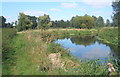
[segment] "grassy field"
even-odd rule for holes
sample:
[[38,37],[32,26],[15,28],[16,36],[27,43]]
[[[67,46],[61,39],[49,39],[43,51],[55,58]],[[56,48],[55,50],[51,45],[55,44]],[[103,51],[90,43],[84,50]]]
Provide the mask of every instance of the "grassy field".
[[[87,36],[95,36],[98,31],[94,29],[88,30],[67,30],[53,29],[55,30],[48,29],[50,30],[43,31],[37,30],[33,31],[31,30],[17,33],[16,36],[14,30],[12,30],[9,32],[10,30],[3,30],[7,32],[3,37],[5,37],[3,40],[8,40],[5,38],[7,37],[11,40],[5,42],[8,43],[8,47],[6,43],[5,45],[6,45],[3,51],[7,51],[9,53],[2,54],[6,57],[8,57],[9,58],[5,58],[3,62],[4,62],[3,69],[3,75],[106,75],[108,74],[107,65],[105,64],[100,64],[97,62],[101,60],[95,60],[84,62],[75,58],[69,54],[70,53],[58,44],[51,43],[57,38],[58,38],[66,36]],[[61,55],[61,63],[64,63],[64,66],[62,66],[66,69],[59,68],[55,68],[54,70],[51,69],[52,65],[48,57],[49,53],[50,55],[52,53],[60,53]],[[14,35],[15,37],[13,38]],[[102,35],[101,33],[100,35]],[[4,45],[4,42],[3,43]]]

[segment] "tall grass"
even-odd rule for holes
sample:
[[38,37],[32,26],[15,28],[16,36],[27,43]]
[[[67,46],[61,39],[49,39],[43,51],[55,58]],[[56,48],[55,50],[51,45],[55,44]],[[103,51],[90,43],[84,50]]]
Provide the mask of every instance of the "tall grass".
[[103,40],[105,43],[109,43],[115,45],[119,45],[118,34],[118,28],[102,28],[99,32],[98,34],[98,38],[99,40]]
[[11,72],[11,68],[14,64],[15,57],[14,59],[13,56],[15,52],[12,42],[14,41],[12,40],[13,38],[16,34],[16,30],[15,29],[7,28],[3,28],[2,31],[2,55],[3,67],[2,65],[3,69],[2,72],[6,74],[10,74]]

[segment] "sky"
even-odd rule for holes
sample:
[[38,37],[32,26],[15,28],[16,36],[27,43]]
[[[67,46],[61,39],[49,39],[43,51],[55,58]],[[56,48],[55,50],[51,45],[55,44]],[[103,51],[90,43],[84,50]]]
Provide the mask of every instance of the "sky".
[[20,12],[22,12],[26,14],[26,15],[37,16],[35,17],[41,16],[45,14],[51,15],[50,16],[51,20],[62,20],[60,19],[66,20],[70,20],[72,17],[77,15],[82,16],[86,14],[90,15],[91,16],[93,15],[99,17],[97,16],[102,16],[105,20],[108,19],[111,21],[113,20],[111,18],[113,10],[111,4],[110,0],[102,0],[98,2],[99,1],[93,0],[89,0],[89,2],[86,0],[84,0],[76,2],[72,2],[68,1],[70,2],[65,1],[65,2],[60,1],[56,2],[55,1],[51,2],[41,2],[43,1],[39,2],[30,2],[32,1],[26,2],[17,2],[13,1],[9,2],[8,0],[8,2],[4,0],[1,5],[0,8],[2,8],[2,12],[0,12],[0,15],[4,16],[7,20],[7,22],[11,22],[17,20]]

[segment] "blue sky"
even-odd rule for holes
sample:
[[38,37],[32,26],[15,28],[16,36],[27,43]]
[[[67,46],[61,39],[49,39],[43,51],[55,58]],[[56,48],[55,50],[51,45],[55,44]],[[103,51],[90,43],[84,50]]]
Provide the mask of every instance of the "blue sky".
[[7,20],[7,22],[9,22],[17,20],[20,12],[22,12],[26,14],[27,15],[37,16],[37,17],[45,14],[49,14],[51,18],[51,20],[61,20],[61,19],[65,20],[69,20],[74,16],[78,15],[82,16],[86,14],[91,15],[91,16],[94,15],[98,17],[98,16],[102,16],[105,20],[108,19],[110,19],[111,21],[112,10],[113,12],[112,7],[110,2],[88,2],[85,0],[84,1],[78,2],[2,2],[2,14],[0,12],[0,16],[1,15],[5,16]]

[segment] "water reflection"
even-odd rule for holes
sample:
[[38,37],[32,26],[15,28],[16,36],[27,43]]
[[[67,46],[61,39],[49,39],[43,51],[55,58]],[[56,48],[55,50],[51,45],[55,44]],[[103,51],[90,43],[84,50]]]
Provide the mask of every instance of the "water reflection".
[[118,52],[118,47],[113,45],[107,44],[106,44],[101,41],[96,40],[94,37],[90,37],[89,36],[85,37],[72,37],[59,39],[54,42],[60,44],[65,48],[68,49],[72,55],[77,57],[81,59],[86,59],[84,58],[92,59],[96,58],[96,59],[100,58],[98,59],[103,59],[110,58],[112,55],[112,57],[116,57],[116,58],[120,59],[119,55],[120,55]]
[[87,37],[84,36],[82,37],[72,37],[71,39],[72,43],[75,43],[77,45],[82,45],[87,46],[95,43],[95,41],[94,37],[85,36]]

